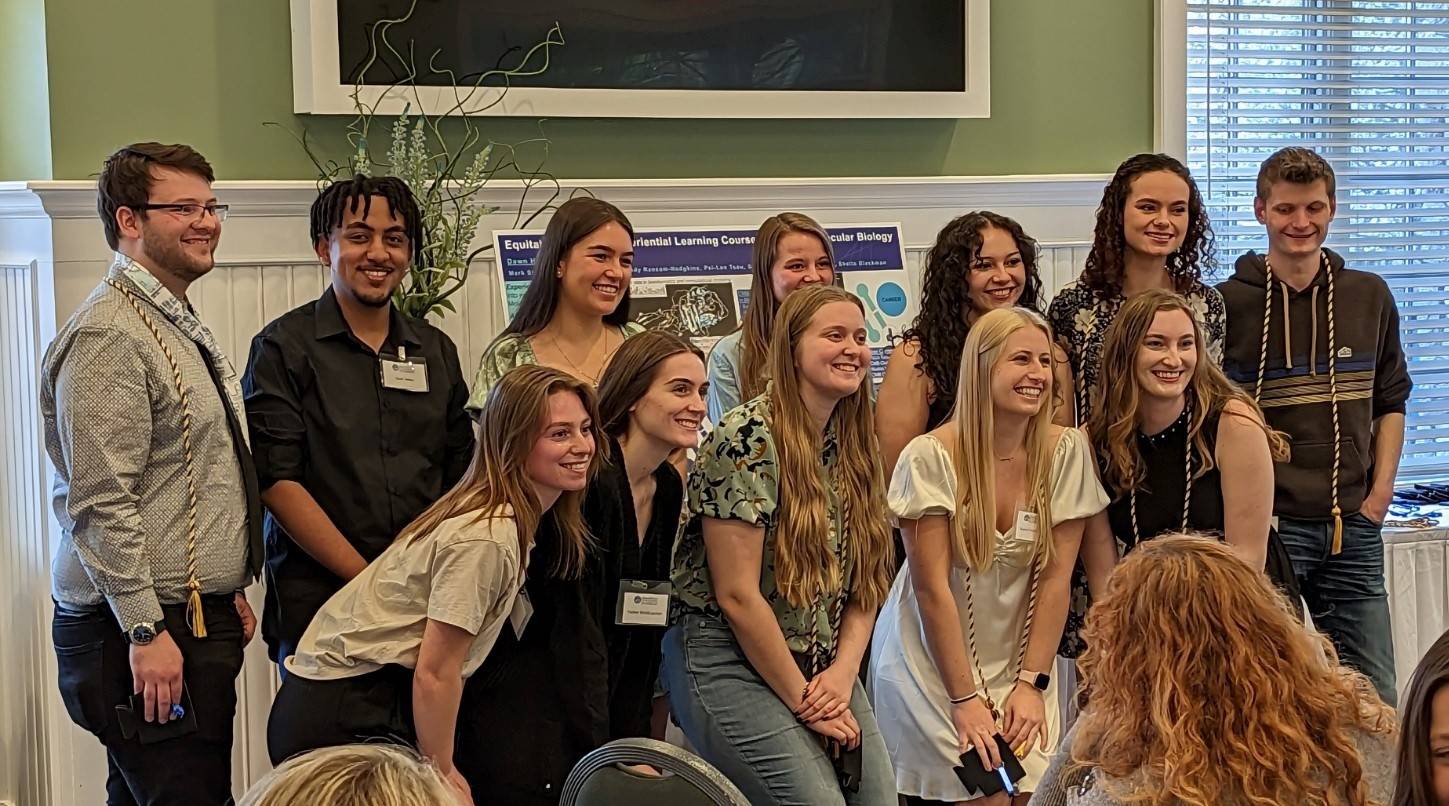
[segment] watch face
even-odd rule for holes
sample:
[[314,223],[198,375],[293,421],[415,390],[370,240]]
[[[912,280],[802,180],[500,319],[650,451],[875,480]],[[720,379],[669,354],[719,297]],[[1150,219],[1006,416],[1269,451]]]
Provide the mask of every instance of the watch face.
[[133,627],[130,634],[131,642],[140,645],[145,645],[154,640],[156,634],[154,628],[144,624]]

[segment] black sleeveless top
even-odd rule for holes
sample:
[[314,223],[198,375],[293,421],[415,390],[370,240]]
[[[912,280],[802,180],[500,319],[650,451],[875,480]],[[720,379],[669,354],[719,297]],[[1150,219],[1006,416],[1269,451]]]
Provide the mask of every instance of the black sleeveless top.
[[[1138,531],[1133,531],[1130,491],[1107,488],[1112,500],[1107,511],[1112,532],[1129,553],[1140,540],[1182,531],[1188,452],[1188,409],[1163,432],[1150,436],[1138,433],[1137,446],[1146,468],[1146,477],[1136,492]],[[1188,504],[1187,530],[1210,534],[1222,540],[1224,532],[1224,508],[1220,473],[1215,463],[1213,469],[1193,479],[1191,498]],[[1299,592],[1291,561],[1276,531],[1270,528],[1265,572],[1297,607]],[[1203,422],[1203,435],[1207,450],[1215,453],[1220,410],[1209,415]],[[1203,463],[1194,451],[1192,462],[1194,471]],[[1099,470],[1105,480],[1105,469],[1099,456]]]

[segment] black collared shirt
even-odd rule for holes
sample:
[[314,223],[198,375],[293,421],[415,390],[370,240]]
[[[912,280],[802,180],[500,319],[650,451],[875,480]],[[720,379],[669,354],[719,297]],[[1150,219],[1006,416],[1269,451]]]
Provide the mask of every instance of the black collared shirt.
[[[364,559],[373,561],[405,526],[458,481],[472,457],[474,440],[471,422],[464,408],[468,394],[454,343],[439,329],[391,310],[389,333],[378,354],[351,333],[331,287],[321,297],[276,319],[254,338],[243,382],[252,446],[262,491],[283,479],[301,483]],[[269,583],[262,630],[275,659],[279,645],[289,654],[319,607],[344,583],[296,545],[269,511],[265,523]],[[407,357],[426,361],[427,393],[384,387],[380,359],[396,359],[401,344]]]

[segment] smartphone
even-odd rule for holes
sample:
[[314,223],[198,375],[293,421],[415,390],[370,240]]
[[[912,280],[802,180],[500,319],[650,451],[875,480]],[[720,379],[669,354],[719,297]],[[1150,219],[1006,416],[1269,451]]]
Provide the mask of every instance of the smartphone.
[[974,750],[960,756],[961,765],[953,769],[964,785],[984,796],[1002,792],[1012,795],[1020,794],[1015,784],[1025,777],[1025,771],[1011,747],[1001,735],[997,734],[995,739],[1002,762],[1002,766],[994,770],[988,769],[984,766],[978,753]]
[[184,688],[179,703],[185,711],[184,717],[170,719],[167,723],[147,722],[144,718],[144,695],[139,693],[131,695],[128,703],[115,706],[117,720],[124,738],[138,738],[142,744],[150,744],[194,733],[198,730],[196,717],[188,690]]

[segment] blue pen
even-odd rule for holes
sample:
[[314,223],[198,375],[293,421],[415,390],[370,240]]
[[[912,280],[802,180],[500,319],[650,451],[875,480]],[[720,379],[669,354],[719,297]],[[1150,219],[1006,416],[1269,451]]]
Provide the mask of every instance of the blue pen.
[[997,772],[1004,784],[1004,792],[1009,795],[1014,796],[1018,793],[1006,770],[1004,765],[996,769]]

